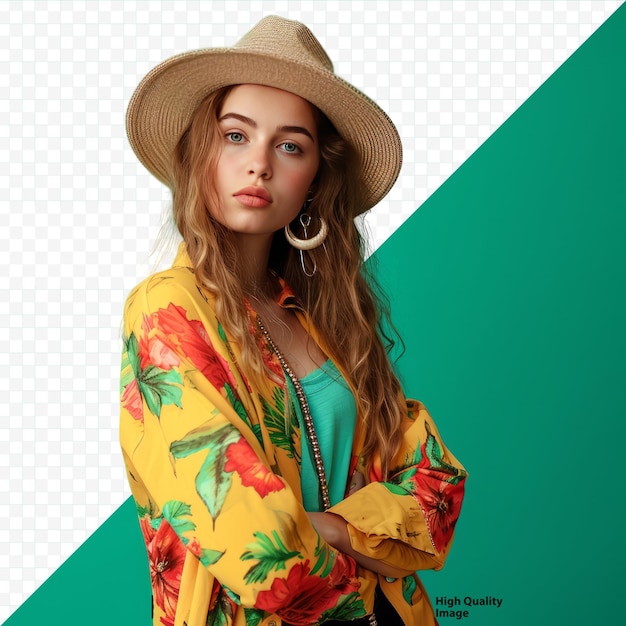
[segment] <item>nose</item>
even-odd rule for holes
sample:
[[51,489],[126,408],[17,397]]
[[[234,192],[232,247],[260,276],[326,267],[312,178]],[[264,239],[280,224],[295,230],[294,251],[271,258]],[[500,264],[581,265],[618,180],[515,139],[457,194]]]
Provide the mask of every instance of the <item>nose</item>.
[[252,148],[249,154],[250,158],[248,165],[248,173],[257,177],[267,180],[272,177],[272,170],[270,152],[265,146],[259,145],[253,148]]

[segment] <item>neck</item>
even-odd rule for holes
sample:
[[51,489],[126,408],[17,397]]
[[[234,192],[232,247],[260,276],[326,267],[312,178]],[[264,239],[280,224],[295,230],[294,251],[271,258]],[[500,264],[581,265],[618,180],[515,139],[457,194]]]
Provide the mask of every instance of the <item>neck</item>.
[[273,282],[269,273],[269,255],[273,236],[255,236],[237,233],[234,237],[234,241],[237,252],[240,279],[243,290],[251,295],[260,296],[271,296]]

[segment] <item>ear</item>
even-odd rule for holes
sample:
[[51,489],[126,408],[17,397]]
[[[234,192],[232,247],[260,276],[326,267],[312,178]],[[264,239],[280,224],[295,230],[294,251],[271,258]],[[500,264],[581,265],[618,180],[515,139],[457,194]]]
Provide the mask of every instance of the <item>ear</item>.
[[318,172],[315,177],[309,188],[308,192],[307,193],[307,201],[309,202],[314,199],[316,194],[318,190],[319,180],[319,172]]

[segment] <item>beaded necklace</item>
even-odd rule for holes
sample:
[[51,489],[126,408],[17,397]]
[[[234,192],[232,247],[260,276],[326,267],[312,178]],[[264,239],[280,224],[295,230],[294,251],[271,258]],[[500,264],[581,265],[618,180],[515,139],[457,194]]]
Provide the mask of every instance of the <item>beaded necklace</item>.
[[257,316],[257,324],[259,329],[263,334],[273,352],[274,352],[285,373],[293,384],[298,402],[302,413],[307,439],[310,445],[312,452],[320,489],[320,495],[322,507],[324,511],[331,507],[328,486],[320,448],[308,402],[301,384],[298,378],[274,342],[259,316]]
[[[274,352],[284,371],[291,381],[295,390],[297,399],[301,409],[307,437],[313,453],[315,466],[319,482],[321,503],[324,511],[330,508],[330,501],[327,481],[319,444],[315,430],[312,417],[308,403],[301,384],[298,378],[274,342],[259,316],[257,316],[257,326],[264,336],[273,352]],[[371,626],[378,626],[375,614],[373,613],[363,619]]]

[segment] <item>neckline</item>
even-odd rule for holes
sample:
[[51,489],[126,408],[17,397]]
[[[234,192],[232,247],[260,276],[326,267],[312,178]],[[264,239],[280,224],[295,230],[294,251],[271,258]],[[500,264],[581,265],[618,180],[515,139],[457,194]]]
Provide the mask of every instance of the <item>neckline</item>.
[[302,384],[311,385],[315,383],[320,379],[327,376],[329,370],[333,365],[331,358],[327,358],[325,362],[320,366],[316,368],[299,379]]

